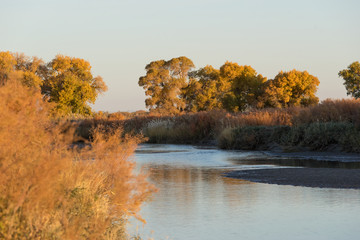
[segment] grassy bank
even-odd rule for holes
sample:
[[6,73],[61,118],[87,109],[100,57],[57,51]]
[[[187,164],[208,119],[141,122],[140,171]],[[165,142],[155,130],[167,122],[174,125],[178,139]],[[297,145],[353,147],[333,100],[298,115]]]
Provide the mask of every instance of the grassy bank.
[[304,150],[321,151],[328,151],[330,150],[350,152],[360,152],[360,102],[355,100],[326,100],[317,105],[305,108],[291,109],[288,124],[270,125],[265,126],[261,124],[257,125],[252,125],[240,126],[224,129],[218,138],[218,143],[219,147],[227,149],[260,150],[276,149],[284,151],[300,151]]
[[90,129],[95,126],[102,125],[112,128],[122,127],[126,133],[135,135],[140,133],[144,135],[149,143],[201,144],[218,144],[219,147],[229,149],[270,149],[276,145],[280,148],[287,149],[329,150],[333,148],[344,151],[359,152],[360,101],[352,100],[326,100],[318,105],[304,108],[268,109],[257,110],[240,113],[230,113],[223,111],[216,111],[191,113],[174,116],[162,116],[143,113],[134,115],[128,114],[122,114],[117,118],[111,115],[104,117],[72,122],[72,127],[77,129],[76,139],[90,139]]
[[350,152],[360,152],[360,129],[351,123],[341,122],[327,122],[323,123],[314,123],[295,126],[251,126],[228,129],[220,135],[218,143],[220,148],[229,149],[254,150],[270,150],[275,149],[285,151],[295,151],[310,150],[317,151],[336,150]]

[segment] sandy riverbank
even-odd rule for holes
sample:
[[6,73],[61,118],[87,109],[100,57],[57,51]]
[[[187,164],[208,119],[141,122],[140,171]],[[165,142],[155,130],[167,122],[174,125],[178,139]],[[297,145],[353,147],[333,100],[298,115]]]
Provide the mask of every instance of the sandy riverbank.
[[360,162],[360,154],[358,153],[350,153],[335,150],[331,151],[321,151],[323,152],[315,151],[302,151],[298,152],[294,151],[294,152],[272,151],[261,151],[265,156],[275,158],[287,158],[308,159],[322,161],[348,162]]
[[[243,170],[230,172],[225,175],[227,177],[236,178],[256,182],[283,185],[287,185],[311,187],[330,188],[360,189],[360,169],[358,166],[360,162],[360,154],[333,152],[293,152],[289,153],[265,151],[254,154],[254,159],[260,159],[258,155],[262,155],[261,160],[261,164],[272,164],[291,167],[268,169]],[[288,159],[302,159],[301,165],[295,165],[287,164]],[[357,169],[348,169],[349,166],[355,166]],[[333,166],[331,167],[320,167],[322,166]],[[292,167],[294,166],[304,166],[302,167]]]
[[324,168],[279,168],[275,169],[266,169],[246,170],[229,172],[224,176],[246,180],[254,182],[284,185],[302,186],[309,187],[332,188],[355,189],[360,189],[360,169]]

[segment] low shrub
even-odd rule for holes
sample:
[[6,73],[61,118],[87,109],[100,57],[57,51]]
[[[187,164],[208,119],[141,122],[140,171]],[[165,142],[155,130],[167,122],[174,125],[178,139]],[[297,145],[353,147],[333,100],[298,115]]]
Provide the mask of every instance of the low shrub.
[[[285,146],[303,146],[319,150],[323,149],[332,144],[340,144],[347,151],[359,151],[358,136],[350,131],[345,125],[350,124],[355,127],[360,127],[360,100],[332,100],[328,99],[317,105],[306,107],[294,107],[279,109],[255,109],[247,112],[231,113],[221,110],[215,110],[207,112],[187,113],[174,116],[156,115],[150,113],[132,114],[128,113],[124,120],[98,119],[91,121],[83,119],[76,133],[82,137],[88,138],[91,127],[99,125],[112,126],[122,126],[125,133],[137,134],[142,133],[153,143],[174,143],[191,144],[214,143],[217,139],[220,148],[231,148],[236,141],[247,149],[262,148],[273,143]],[[336,136],[338,130],[343,133],[346,129],[348,137]],[[238,132],[233,136],[228,129],[233,129]],[[239,137],[240,131],[243,136]],[[243,130],[235,130],[241,128]]]
[[304,135],[303,139],[301,143],[303,146],[307,146],[314,150],[324,150],[329,146],[333,144],[339,144],[345,136],[347,132],[356,131],[356,130],[353,124],[349,123],[340,122],[336,123],[332,122],[327,122],[323,123],[311,123],[305,128]]

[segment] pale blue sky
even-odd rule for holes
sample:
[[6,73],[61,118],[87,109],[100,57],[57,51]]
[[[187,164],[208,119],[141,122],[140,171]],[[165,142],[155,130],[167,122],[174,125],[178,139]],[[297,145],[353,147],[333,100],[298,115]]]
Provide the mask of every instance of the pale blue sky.
[[0,51],[22,52],[29,56],[38,56],[49,62],[57,53],[86,59],[92,64],[94,75],[102,75],[110,90],[99,97],[94,110],[117,111],[133,111],[145,108],[144,99],[144,90],[137,85],[138,78],[145,74],[144,66],[154,60],[185,56],[192,59],[197,68],[210,64],[218,68],[227,60],[251,66],[264,76],[272,78],[281,70],[287,71],[292,69],[305,70],[318,77],[321,83],[317,95],[321,98],[346,98],[346,91],[337,73],[355,61],[360,61],[360,1],[356,0],[271,0],[184,0],[180,1],[162,0],[33,0],[0,0],[1,5],[0,24]]

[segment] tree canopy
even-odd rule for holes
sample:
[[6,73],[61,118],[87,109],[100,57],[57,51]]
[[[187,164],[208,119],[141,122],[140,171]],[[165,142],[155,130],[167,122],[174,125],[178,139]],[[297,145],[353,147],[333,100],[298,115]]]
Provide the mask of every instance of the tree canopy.
[[261,93],[261,87],[267,79],[260,74],[257,74],[256,70],[249,66],[240,66],[236,63],[232,63],[226,62],[220,69],[222,77],[229,79],[227,81],[230,85],[230,89],[228,90],[223,98],[223,105],[226,110],[235,112],[238,111],[243,111],[256,106],[257,101]]
[[0,52],[0,86],[9,80],[15,80],[20,81],[23,85],[40,90],[46,96],[49,101],[54,103],[54,113],[61,116],[72,114],[88,115],[92,112],[89,103],[94,103],[99,93],[106,92],[107,88],[101,77],[92,77],[90,62],[79,58],[57,55],[50,63],[46,64],[39,58],[35,57],[30,58],[23,54],[6,52]]
[[311,75],[306,71],[299,71],[294,69],[288,72],[284,72],[282,71],[277,74],[274,79],[270,80],[264,84],[264,93],[262,97],[262,102],[260,102],[261,105],[267,107],[279,107],[302,106],[306,106],[318,103],[319,99],[315,95],[318,86],[320,82],[317,77]]
[[347,95],[351,95],[356,99],[360,98],[360,63],[357,61],[349,65],[347,69],[341,70],[338,75],[344,79],[344,84],[347,91]]
[[139,85],[145,89],[145,94],[150,97],[146,99],[146,106],[152,110],[171,114],[183,111],[191,112],[202,111],[208,111],[214,109],[224,109],[232,112],[245,111],[254,108],[273,107],[277,108],[295,106],[306,106],[317,103],[318,99],[315,95],[319,81],[316,77],[311,75],[305,71],[294,70],[287,72],[282,71],[276,75],[274,79],[268,80],[260,74],[252,67],[247,65],[242,66],[236,63],[226,61],[218,70],[210,65],[204,67],[197,70],[191,71],[194,66],[191,60],[185,57],[181,57],[172,59],[168,61],[162,60],[152,62],[146,66],[147,74],[139,79]]
[[266,79],[260,75],[259,76],[251,66],[241,66],[236,63],[227,62],[218,69],[216,69],[209,65],[196,71],[190,72],[190,81],[186,95],[187,104],[189,105],[188,109],[200,111],[206,111],[214,109],[225,109],[229,111],[242,111],[247,109],[247,108],[255,106],[257,97],[260,93],[261,86]]
[[188,74],[191,69],[194,68],[193,62],[189,59],[185,57],[177,57],[179,58],[174,58],[168,61],[162,60],[154,61],[146,66],[146,75],[139,78],[138,84],[145,89],[145,93],[148,97],[145,102],[147,107],[152,111],[164,112],[172,114],[182,112],[185,108],[184,89],[188,84],[189,79]]
[[186,110],[193,112],[200,111],[206,111],[214,109],[221,108],[221,103],[219,97],[219,88],[221,88],[220,75],[220,71],[216,69],[209,65],[205,66],[205,67],[193,72],[189,73],[190,79],[188,86],[185,89]]
[[56,104],[55,110],[61,115],[65,115],[73,113],[83,115],[91,115],[91,109],[88,103],[94,103],[99,93],[106,91],[107,87],[100,76],[94,78],[91,72],[91,66],[89,62],[83,59],[59,55],[57,55],[48,65],[50,76],[49,78],[45,80],[44,94],[48,96],[50,102],[55,102]]
[[14,56],[9,52],[0,52],[0,84],[2,85],[8,80],[10,76],[9,75],[14,71],[14,67],[16,63]]

